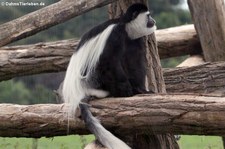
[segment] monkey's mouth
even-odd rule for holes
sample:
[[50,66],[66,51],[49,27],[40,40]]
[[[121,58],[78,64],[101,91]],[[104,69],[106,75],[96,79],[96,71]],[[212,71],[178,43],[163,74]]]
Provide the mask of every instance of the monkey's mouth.
[[149,19],[147,23],[147,27],[149,28],[153,27],[156,23],[157,22],[153,19]]

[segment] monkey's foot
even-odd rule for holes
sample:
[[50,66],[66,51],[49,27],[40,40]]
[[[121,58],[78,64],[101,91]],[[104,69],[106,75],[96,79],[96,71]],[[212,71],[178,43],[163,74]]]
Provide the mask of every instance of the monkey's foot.
[[[91,107],[90,103],[89,105],[88,103],[92,100],[96,98],[94,97],[90,96],[92,97],[86,97],[81,100],[80,104],[84,104],[88,106],[89,107]],[[75,117],[80,118],[81,118],[81,112],[80,107],[78,107],[75,114]]]

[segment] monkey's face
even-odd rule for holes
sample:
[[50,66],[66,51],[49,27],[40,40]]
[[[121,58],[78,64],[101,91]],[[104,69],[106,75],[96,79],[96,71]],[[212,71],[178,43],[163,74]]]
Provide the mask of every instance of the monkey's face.
[[149,11],[146,12],[144,12],[140,13],[134,17],[133,16],[133,20],[130,21],[130,22],[126,24],[126,30],[128,34],[128,35],[131,39],[135,39],[148,35],[152,34],[156,29],[156,22],[150,15]]

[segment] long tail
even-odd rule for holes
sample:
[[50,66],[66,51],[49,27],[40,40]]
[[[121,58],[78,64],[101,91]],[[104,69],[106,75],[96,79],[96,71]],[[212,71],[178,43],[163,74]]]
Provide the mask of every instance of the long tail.
[[132,149],[122,141],[116,137],[111,133],[104,128],[100,123],[91,113],[88,106],[89,105],[83,104],[78,105],[80,106],[81,111],[81,115],[87,127],[95,136],[101,144],[102,144],[109,149]]

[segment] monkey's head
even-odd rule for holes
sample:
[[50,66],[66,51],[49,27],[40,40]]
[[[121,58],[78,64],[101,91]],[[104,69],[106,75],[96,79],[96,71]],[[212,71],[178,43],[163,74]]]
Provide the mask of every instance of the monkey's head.
[[126,30],[128,34],[128,35],[131,39],[135,39],[148,35],[152,34],[156,29],[156,25],[155,27],[156,21],[150,16],[150,12],[149,12],[147,7],[143,4],[138,3],[131,5],[127,10],[123,18],[123,20],[126,25]]

